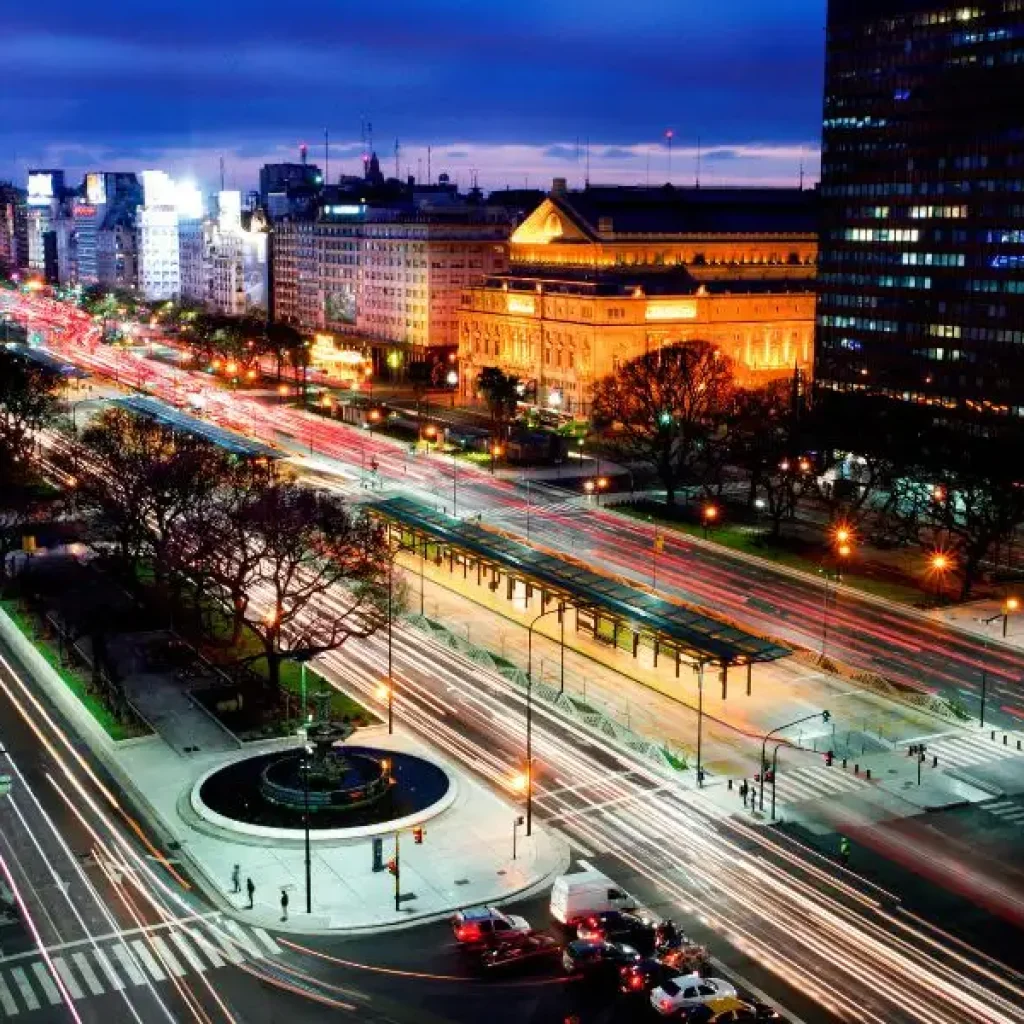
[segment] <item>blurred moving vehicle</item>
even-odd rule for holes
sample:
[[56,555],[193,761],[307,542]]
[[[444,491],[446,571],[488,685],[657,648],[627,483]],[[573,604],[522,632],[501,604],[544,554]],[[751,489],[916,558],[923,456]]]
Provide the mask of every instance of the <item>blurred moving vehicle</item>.
[[642,959],[638,951],[627,945],[608,942],[589,942],[581,940],[576,940],[569,943],[565,948],[562,955],[563,968],[568,975],[579,975],[589,980],[612,983],[616,982],[620,976],[621,969]]
[[562,953],[563,946],[553,937],[543,934],[532,934],[524,936],[512,943],[504,943],[483,952],[480,959],[480,967],[487,973],[510,973],[520,969],[529,969],[557,963]]
[[737,998],[736,989],[725,980],[713,978],[704,978],[695,973],[668,980],[651,991],[650,1001],[653,1008],[662,1016],[673,1015],[723,997]]
[[656,945],[657,927],[653,920],[635,913],[624,911],[612,910],[586,916],[577,926],[577,938],[587,941],[605,941],[624,942],[647,954],[652,953]]
[[648,997],[652,989],[660,986],[665,982],[678,977],[678,971],[659,960],[652,957],[646,957],[620,968],[619,990],[623,995]]
[[757,1024],[757,1022],[774,1021],[782,1024],[783,1018],[771,1007],[761,1003],[748,1003],[734,997],[723,997],[692,1008],[684,1012],[681,1019],[688,1024]]
[[451,920],[455,940],[463,949],[483,948],[506,944],[518,937],[524,937],[531,932],[530,923],[525,919],[516,915],[507,915],[497,908],[486,906],[480,906],[458,911]]

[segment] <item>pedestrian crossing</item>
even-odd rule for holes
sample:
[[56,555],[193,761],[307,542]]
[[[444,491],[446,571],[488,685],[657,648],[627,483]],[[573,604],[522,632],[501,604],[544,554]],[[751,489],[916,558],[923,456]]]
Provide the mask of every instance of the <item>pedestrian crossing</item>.
[[[938,757],[938,768],[948,767],[963,768],[991,761],[1013,757],[1024,757],[1024,749],[1018,749],[1017,743],[1021,741],[1021,748],[1024,748],[1024,734],[997,732],[994,740],[989,732],[957,735],[948,735],[925,741],[926,758],[929,762],[934,757]],[[1005,734],[1006,742],[1002,742]]]
[[106,936],[93,943],[88,940],[48,950],[49,964],[38,952],[0,959],[0,1020],[62,1004],[63,998],[54,974],[73,1001],[77,1001],[196,974],[279,954],[283,951],[268,932],[256,926],[243,925],[228,918],[210,917],[124,933],[120,936]]
[[[774,785],[776,805],[795,804],[817,799],[830,798],[843,793],[851,794],[870,788],[872,784],[862,776],[839,767],[809,766],[788,769],[780,765]],[[766,782],[764,799],[766,809],[771,799],[771,784]]]
[[990,803],[980,804],[982,808],[1005,822],[1019,827],[1024,828],[1024,805],[1016,802],[1012,799],[1004,797]]

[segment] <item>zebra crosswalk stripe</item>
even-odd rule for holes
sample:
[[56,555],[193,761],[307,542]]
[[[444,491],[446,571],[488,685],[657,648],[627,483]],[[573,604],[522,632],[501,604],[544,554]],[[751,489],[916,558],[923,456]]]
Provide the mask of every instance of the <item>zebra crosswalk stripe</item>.
[[151,941],[156,950],[161,964],[172,974],[176,977],[182,977],[187,973],[171,951],[162,937],[158,935],[151,936]]
[[135,954],[142,963],[150,975],[158,982],[166,980],[166,975],[158,964],[144,941],[140,939],[136,939],[131,941],[131,946]]
[[177,930],[170,931],[170,937],[172,941],[178,949],[183,957],[196,972],[203,973],[206,971],[206,966],[199,958],[185,939]]
[[0,1007],[6,1015],[13,1016],[18,1013],[18,1008],[8,987],[1,973],[0,975]]
[[33,1011],[40,1008],[40,1004],[24,970],[19,967],[11,969],[11,976],[28,1010]]
[[53,981],[47,967],[44,963],[37,961],[31,965],[34,974],[39,985],[42,990],[44,995],[52,1005],[59,1005],[61,1002],[61,995]]
[[99,979],[93,970],[85,954],[81,952],[76,952],[72,954],[72,958],[78,970],[90,992],[93,996],[103,994],[104,990],[102,985]]
[[[215,969],[225,966],[225,961],[221,956],[217,949],[209,939],[199,931],[192,929],[185,929],[186,933],[205,954],[207,958]],[[234,963],[240,963],[242,959],[233,960]]]
[[145,976],[137,965],[133,954],[124,943],[119,943],[112,947],[114,954],[131,983],[135,985],[141,985],[145,983]]
[[125,988],[125,984],[116,972],[106,954],[101,948],[96,948],[93,952],[95,958],[107,980],[113,989],[117,991],[121,991]]
[[53,966],[71,997],[76,1000],[84,998],[84,993],[66,961],[61,957],[57,956],[52,958]]
[[271,954],[279,954],[282,952],[281,948],[274,940],[265,929],[252,925],[251,930],[256,937],[263,943]]
[[265,959],[265,954],[246,933],[244,929],[236,922],[226,917],[222,923],[226,929],[235,939],[239,946],[255,958],[260,959]]

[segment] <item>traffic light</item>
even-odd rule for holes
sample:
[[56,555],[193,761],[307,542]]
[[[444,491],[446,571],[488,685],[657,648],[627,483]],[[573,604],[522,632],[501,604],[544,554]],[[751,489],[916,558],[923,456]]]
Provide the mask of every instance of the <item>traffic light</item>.
[[396,858],[392,858],[387,861],[387,868],[388,872],[392,875],[397,876],[398,872],[398,866]]
[[823,723],[828,723],[831,718],[831,712],[827,710],[822,712]]
[[419,845],[423,844],[424,833],[424,829],[419,826],[413,828],[412,832],[413,836],[414,844]]

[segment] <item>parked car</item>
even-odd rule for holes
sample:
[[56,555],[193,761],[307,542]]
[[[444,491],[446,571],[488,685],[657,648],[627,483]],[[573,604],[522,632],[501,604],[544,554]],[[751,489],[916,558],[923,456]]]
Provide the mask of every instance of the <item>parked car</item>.
[[523,937],[514,943],[503,943],[491,949],[487,949],[481,955],[480,964],[486,973],[499,973],[512,972],[519,969],[528,969],[558,962],[563,946],[552,936],[536,933]]
[[634,996],[642,995],[647,997],[652,989],[678,976],[678,970],[653,957],[645,957],[640,960],[622,967],[620,971],[619,989],[622,994]]
[[627,945],[602,941],[594,942],[576,940],[567,944],[563,952],[562,961],[565,972],[571,975],[580,975],[586,979],[613,983],[619,978],[621,969],[642,959],[638,951]]
[[687,1024],[758,1024],[762,1022],[774,1021],[778,1024],[783,1024],[783,1018],[770,1006],[760,1003],[748,1003],[733,997],[723,997],[684,1011],[683,1021]]
[[724,980],[712,978],[702,978],[699,974],[693,973],[666,981],[660,986],[652,990],[650,999],[652,1007],[663,1016],[675,1015],[681,1011],[707,1003],[711,1000],[737,996],[735,988]]
[[632,910],[636,908],[636,901],[608,877],[594,869],[556,877],[552,888],[550,900],[550,911],[553,918],[563,925],[571,925],[590,915],[612,910]]
[[635,913],[616,910],[610,910],[587,916],[577,925],[577,938],[587,941],[606,941],[623,942],[645,953],[653,953],[656,937],[656,922]]
[[532,931],[529,922],[520,916],[506,914],[494,907],[485,906],[464,909],[452,916],[452,927],[456,942],[463,948],[486,948],[504,944],[517,937],[528,935]]

